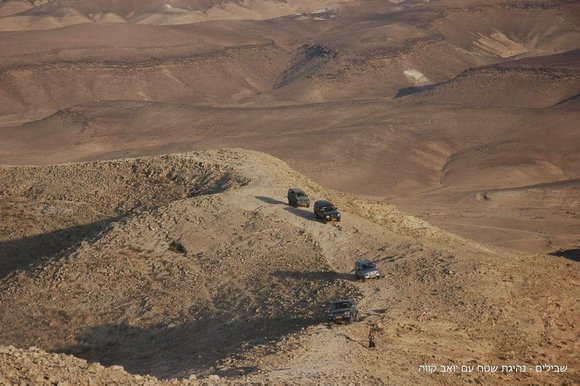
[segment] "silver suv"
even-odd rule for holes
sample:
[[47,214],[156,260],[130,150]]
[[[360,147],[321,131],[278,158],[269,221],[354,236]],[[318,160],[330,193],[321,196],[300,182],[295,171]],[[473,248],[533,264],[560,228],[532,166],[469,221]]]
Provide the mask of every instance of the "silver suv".
[[365,281],[372,278],[383,278],[384,274],[378,269],[374,263],[367,259],[360,259],[355,262],[355,269],[354,269],[356,277],[361,280]]
[[310,207],[310,200],[308,196],[302,189],[296,188],[289,188],[287,195],[288,200],[288,204],[295,207],[301,206]]

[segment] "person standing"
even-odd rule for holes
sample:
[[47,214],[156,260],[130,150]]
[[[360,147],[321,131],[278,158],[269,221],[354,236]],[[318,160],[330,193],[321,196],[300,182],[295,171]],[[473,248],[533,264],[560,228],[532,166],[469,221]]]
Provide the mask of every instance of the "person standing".
[[373,349],[376,348],[376,336],[373,328],[371,328],[369,332],[368,341],[369,339],[369,348]]

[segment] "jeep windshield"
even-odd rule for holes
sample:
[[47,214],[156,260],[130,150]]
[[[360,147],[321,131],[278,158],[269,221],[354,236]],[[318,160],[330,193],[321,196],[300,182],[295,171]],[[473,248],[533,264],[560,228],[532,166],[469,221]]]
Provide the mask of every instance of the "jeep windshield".
[[331,310],[336,310],[347,309],[351,307],[353,305],[349,302],[339,302],[337,303],[333,303],[331,307]]
[[321,207],[321,211],[326,212],[332,211],[337,209],[336,208],[336,207],[332,205],[329,205]]
[[372,263],[367,263],[362,265],[362,269],[367,270],[371,269],[375,269],[377,267]]

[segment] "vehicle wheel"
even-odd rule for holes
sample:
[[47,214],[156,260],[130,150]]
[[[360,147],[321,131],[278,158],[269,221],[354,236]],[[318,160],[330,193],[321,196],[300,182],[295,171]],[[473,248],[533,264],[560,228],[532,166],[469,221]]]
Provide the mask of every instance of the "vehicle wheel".
[[364,277],[362,277],[362,281],[365,282],[366,282],[367,279]]

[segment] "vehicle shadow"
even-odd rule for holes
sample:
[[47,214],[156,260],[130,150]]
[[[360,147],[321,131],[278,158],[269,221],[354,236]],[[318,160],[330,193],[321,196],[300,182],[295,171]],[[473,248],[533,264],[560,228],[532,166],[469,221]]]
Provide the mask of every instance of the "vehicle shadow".
[[562,250],[555,252],[551,253],[551,255],[556,256],[563,257],[572,260],[576,262],[580,262],[580,249],[570,249],[568,250]]
[[255,196],[255,198],[268,204],[274,205],[287,204],[286,202],[280,201],[269,197],[261,196]]
[[314,213],[306,209],[297,208],[289,206],[290,207],[283,208],[287,211],[295,215],[305,219],[308,220],[312,221],[319,222]]
[[0,242],[0,280],[15,271],[26,269],[33,269],[41,262],[43,258],[51,257],[60,252],[78,246],[83,240],[90,240],[96,237],[105,230],[113,223],[120,220],[123,216],[118,216],[91,223],[57,230],[39,235],[12,240],[8,240]]
[[275,343],[281,338],[314,324],[319,323],[317,319],[305,317],[297,318],[259,318],[243,320],[231,320],[224,317],[204,318],[187,322],[176,326],[154,326],[147,328],[141,328],[124,324],[105,324],[89,328],[77,338],[78,344],[55,351],[73,355],[91,362],[98,362],[105,366],[120,365],[129,373],[143,375],[151,375],[164,379],[178,377],[188,377],[192,374],[201,375],[216,374],[220,376],[231,376],[247,374],[259,370],[254,366],[232,367],[225,359],[232,356],[238,356],[256,346],[269,350],[276,350]]
[[396,98],[398,98],[406,96],[424,92],[429,91],[440,85],[442,83],[435,83],[437,84],[432,84],[420,86],[407,87],[399,89],[395,97]]
[[261,196],[255,196],[255,198],[261,201],[271,205],[286,205],[285,210],[295,215],[305,219],[318,222],[319,221],[314,214],[314,213],[309,210],[295,207],[288,205],[287,202],[280,201],[269,197]]
[[325,281],[344,280],[353,282],[357,281],[356,276],[352,273],[340,273],[333,271],[325,271],[305,272],[283,271],[278,271],[273,273],[275,276],[283,278],[289,278],[303,280],[312,280],[316,281],[320,280]]

